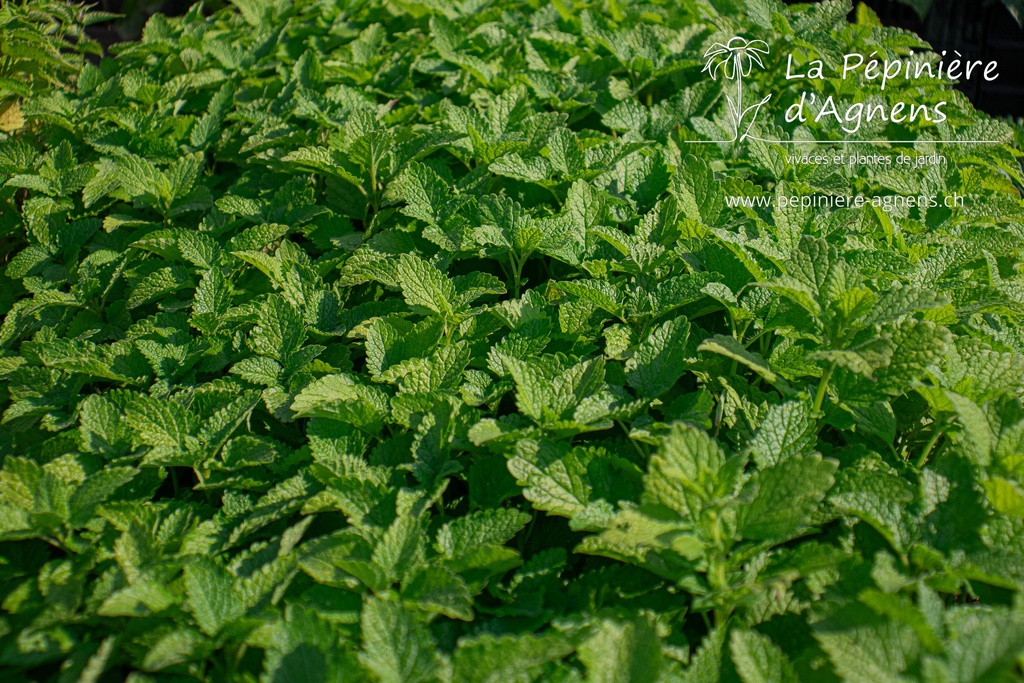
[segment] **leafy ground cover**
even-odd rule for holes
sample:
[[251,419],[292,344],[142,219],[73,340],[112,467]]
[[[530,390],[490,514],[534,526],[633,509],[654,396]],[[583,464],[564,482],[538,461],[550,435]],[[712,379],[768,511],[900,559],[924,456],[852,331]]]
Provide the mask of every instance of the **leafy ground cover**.
[[[1024,647],[1024,366],[1021,169],[1012,145],[932,145],[931,140],[1012,140],[1015,131],[976,112],[958,93],[929,81],[898,89],[828,78],[798,85],[846,102],[949,101],[942,125],[871,123],[857,137],[921,140],[918,146],[858,152],[941,151],[948,161],[918,171],[795,164],[800,145],[728,140],[734,123],[720,82],[702,73],[705,50],[738,35],[766,41],[772,51],[744,82],[747,100],[793,101],[799,87],[785,79],[785,54],[836,59],[849,52],[929,59],[916,36],[880,26],[863,7],[850,25],[846,1],[789,7],[770,0],[575,3],[533,0],[236,2],[224,11],[150,20],[141,39],[80,70],[72,90],[51,89],[20,104],[26,127],[0,142],[0,224],[5,246],[0,335],[0,665],[9,681],[364,681],[403,682],[1018,681]],[[724,198],[826,194],[969,196],[963,207],[729,208]],[[757,138],[784,141],[852,137],[823,126],[785,124],[780,110],[751,129]]]

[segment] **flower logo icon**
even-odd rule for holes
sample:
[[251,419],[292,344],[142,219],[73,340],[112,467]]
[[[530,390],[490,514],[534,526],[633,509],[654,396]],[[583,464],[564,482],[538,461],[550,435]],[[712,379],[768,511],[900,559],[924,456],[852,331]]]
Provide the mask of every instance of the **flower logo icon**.
[[[704,53],[705,65],[702,72],[708,72],[715,81],[720,72],[726,80],[736,82],[735,100],[732,94],[726,93],[730,114],[734,123],[735,133],[733,141],[742,140],[746,138],[760,108],[771,98],[771,93],[758,103],[745,108],[743,106],[743,79],[750,76],[755,63],[761,69],[765,68],[763,60],[770,52],[768,44],[761,40],[747,40],[738,36],[729,40],[727,44],[716,42]],[[741,127],[744,119],[751,111],[755,112],[741,135]]]
[[738,76],[749,76],[755,63],[762,69],[766,68],[761,58],[770,54],[770,49],[767,43],[761,40],[748,41],[740,37],[734,37],[726,45],[716,42],[706,51],[704,57],[707,61],[703,70],[710,72],[712,78],[717,80],[717,71],[722,70],[726,79],[732,80]]

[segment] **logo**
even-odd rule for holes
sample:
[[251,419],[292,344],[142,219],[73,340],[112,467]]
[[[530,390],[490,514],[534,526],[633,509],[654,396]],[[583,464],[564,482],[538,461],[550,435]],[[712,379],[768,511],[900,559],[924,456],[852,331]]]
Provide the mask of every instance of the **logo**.
[[[843,55],[842,64],[830,67],[821,59],[812,59],[801,67],[796,65],[793,54],[787,56],[785,78],[787,82],[804,82],[805,88],[785,111],[784,118],[787,123],[797,123],[824,130],[832,129],[848,136],[856,136],[873,121],[875,130],[884,125],[946,124],[947,116],[943,109],[948,102],[883,101],[876,97],[870,100],[849,102],[832,95],[822,95],[820,88],[805,89],[812,83],[830,78],[878,86],[882,94],[894,85],[912,98],[915,88],[929,83],[949,86],[959,81],[980,78],[991,81],[999,77],[996,61],[963,60],[958,52],[948,63],[946,51],[934,56],[938,61],[937,66],[929,59],[910,51],[909,57],[885,58],[857,53]],[[745,101],[744,83],[753,73],[754,68],[766,69],[765,58],[772,52],[766,41],[735,36],[726,43],[715,42],[704,53],[704,72],[717,82],[721,76],[727,104],[726,120],[733,133],[730,140],[690,141],[694,143],[738,143],[748,139],[777,144],[914,144],[921,142],[936,144],[1004,144],[1009,140],[969,139],[970,133],[958,135],[950,126],[936,129],[954,134],[955,139],[935,139],[925,138],[909,140],[886,139],[868,140],[857,137],[840,140],[769,140],[751,135],[751,129],[773,94],[751,104]]]
[[[763,70],[765,66],[761,58],[771,53],[767,42],[760,40],[749,41],[737,35],[726,44],[715,42],[704,54],[705,66],[702,72],[709,72],[713,80],[717,80],[720,72],[727,81],[735,81],[735,87],[726,87],[726,95],[729,108],[729,113],[734,125],[734,136],[730,142],[738,142],[748,137],[750,129],[762,107],[771,99],[772,95],[768,95],[757,103],[744,108],[743,95],[743,79],[750,76],[755,64]],[[745,120],[749,121],[744,129],[743,124]]]

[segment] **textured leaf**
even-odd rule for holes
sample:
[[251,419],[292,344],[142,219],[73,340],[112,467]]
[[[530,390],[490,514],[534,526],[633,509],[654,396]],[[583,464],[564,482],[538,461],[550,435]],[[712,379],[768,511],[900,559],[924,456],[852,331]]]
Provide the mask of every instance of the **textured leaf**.
[[842,472],[838,478],[836,485],[829,497],[830,502],[842,512],[853,515],[874,527],[881,534],[898,550],[904,550],[909,539],[909,533],[904,513],[905,505],[914,498],[907,484],[900,479],[880,471],[856,470]]
[[788,657],[769,637],[755,631],[745,630],[733,630],[730,639],[730,651],[732,659],[743,683],[795,683],[799,680]]
[[689,333],[689,322],[681,317],[667,322],[656,328],[646,340],[640,344],[634,355],[626,364],[627,382],[646,397],[655,397],[670,389],[685,371],[685,361],[690,354],[687,345]]
[[738,516],[741,533],[748,538],[779,542],[787,539],[804,528],[834,482],[834,474],[838,466],[834,461],[824,460],[816,454],[803,457],[796,456],[780,461],[773,466],[760,471],[752,477],[748,484],[753,496],[751,502],[740,509]]
[[895,683],[907,680],[902,675],[916,659],[920,646],[911,629],[879,618],[863,609],[852,609],[816,626],[815,637],[829,656],[837,672],[844,680],[857,683],[880,682]]
[[131,401],[124,410],[128,423],[136,432],[136,439],[150,446],[163,446],[180,450],[190,450],[195,443],[194,433],[198,427],[198,421],[192,413],[172,402],[162,401],[150,397],[138,396]]
[[462,556],[477,546],[487,544],[504,544],[530,521],[530,516],[516,510],[506,509],[480,511],[474,514],[461,517],[447,524],[438,531],[437,543],[442,553],[448,557]]
[[421,609],[438,613],[454,619],[473,621],[472,596],[464,581],[447,569],[432,566],[416,576],[404,590],[403,597]]
[[281,296],[272,296],[259,308],[257,325],[250,334],[250,345],[257,354],[284,362],[298,350],[306,337],[301,314]]
[[378,389],[360,384],[348,375],[335,374],[326,376],[313,382],[300,392],[291,403],[291,409],[297,416],[308,417],[323,417],[339,419],[369,431],[376,431],[380,426],[387,411],[387,399],[385,394]]
[[716,225],[724,205],[723,197],[715,180],[714,174],[704,161],[689,154],[683,161],[683,171],[677,174],[672,190],[687,217],[710,226]]
[[456,292],[453,283],[434,266],[413,256],[403,255],[398,265],[398,276],[406,302],[410,305],[422,307],[443,315],[451,311]]
[[453,680],[459,683],[496,683],[511,680],[544,663],[564,656],[572,651],[572,645],[557,635],[537,635],[531,634],[494,636],[487,633],[469,638],[461,639],[453,657],[454,667]]
[[606,620],[599,623],[579,649],[579,655],[588,672],[588,680],[603,683],[638,683],[657,679],[661,666],[661,653],[654,624],[647,620],[639,619],[635,621],[623,623]]
[[755,460],[762,468],[774,465],[793,457],[805,453],[816,443],[815,422],[812,418],[810,408],[805,402],[792,401],[783,404],[771,406],[754,437],[748,444]]
[[894,330],[892,340],[893,354],[890,364],[876,373],[880,389],[888,393],[900,394],[922,377],[927,369],[944,356],[950,336],[947,330],[927,321],[906,320]]
[[427,626],[416,621],[410,613],[396,601],[380,598],[371,598],[365,604],[361,613],[362,650],[359,656],[361,663],[383,683],[412,683],[434,679],[439,670],[439,664],[434,653],[434,643]]
[[675,510],[684,516],[696,518],[704,506],[712,497],[718,481],[718,474],[725,464],[726,456],[722,448],[705,433],[697,428],[676,423],[664,439],[658,452],[651,457],[648,472],[645,478],[645,498]]
[[214,561],[207,558],[199,558],[196,562],[185,567],[184,582],[187,596],[186,605],[201,630],[209,636],[216,636],[226,625],[242,616],[246,610],[236,589],[231,575]]
[[699,344],[697,351],[711,352],[722,355],[746,366],[761,376],[768,382],[773,383],[779,379],[777,374],[773,371],[765,360],[758,354],[750,351],[743,347],[735,338],[722,335],[717,335]]
[[[14,681],[173,681],[498,683],[836,681],[949,683],[1016,680],[1021,673],[1024,556],[1024,219],[1021,121],[982,115],[944,79],[891,76],[899,55],[933,68],[939,58],[918,35],[886,25],[865,3],[760,0],[607,2],[480,0],[231,0],[166,14],[129,2],[120,18],[71,1],[0,2],[0,526],[0,669]],[[910,153],[888,164],[838,163],[832,147],[896,136]],[[779,91],[788,51],[804,77],[794,92]],[[112,25],[130,40],[107,48],[94,38]],[[831,72],[847,55],[865,59],[845,80]]]

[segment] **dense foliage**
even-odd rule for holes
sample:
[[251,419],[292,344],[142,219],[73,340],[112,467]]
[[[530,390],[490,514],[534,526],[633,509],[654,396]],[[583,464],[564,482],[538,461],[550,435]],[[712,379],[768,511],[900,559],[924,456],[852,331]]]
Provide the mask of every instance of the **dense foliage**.
[[12,0],[0,6],[0,132],[9,133],[19,130],[25,123],[20,111],[20,99],[55,88],[68,88],[81,70],[87,54],[102,55],[101,46],[86,33],[86,26],[109,19],[116,15],[92,11],[87,5],[55,0]]
[[[880,91],[877,82],[786,81],[784,55],[838,59],[847,52],[927,59],[916,36],[879,26],[871,13],[838,0],[789,8],[774,0],[609,0],[237,1],[226,10],[150,20],[141,39],[82,69],[72,92],[55,88],[24,101],[25,130],[0,142],[0,228],[7,252],[0,292],[0,665],[5,681],[366,681],[401,682],[1000,681],[1020,678],[1024,638],[1024,209],[1019,161],[1011,145],[933,144],[930,140],[1012,140],[1014,133],[934,81]],[[859,153],[942,152],[947,161],[920,169],[796,164],[794,157],[829,146],[727,141],[731,125],[722,83],[702,74],[704,51],[737,35],[767,41],[773,51],[744,83],[752,102],[771,92],[779,105],[751,130],[765,140],[850,139],[835,126],[785,123],[781,110],[804,87],[843,101],[949,100],[945,124],[870,123],[856,137],[921,141],[913,146],[857,146]],[[729,208],[725,196],[966,194],[964,207]]]

